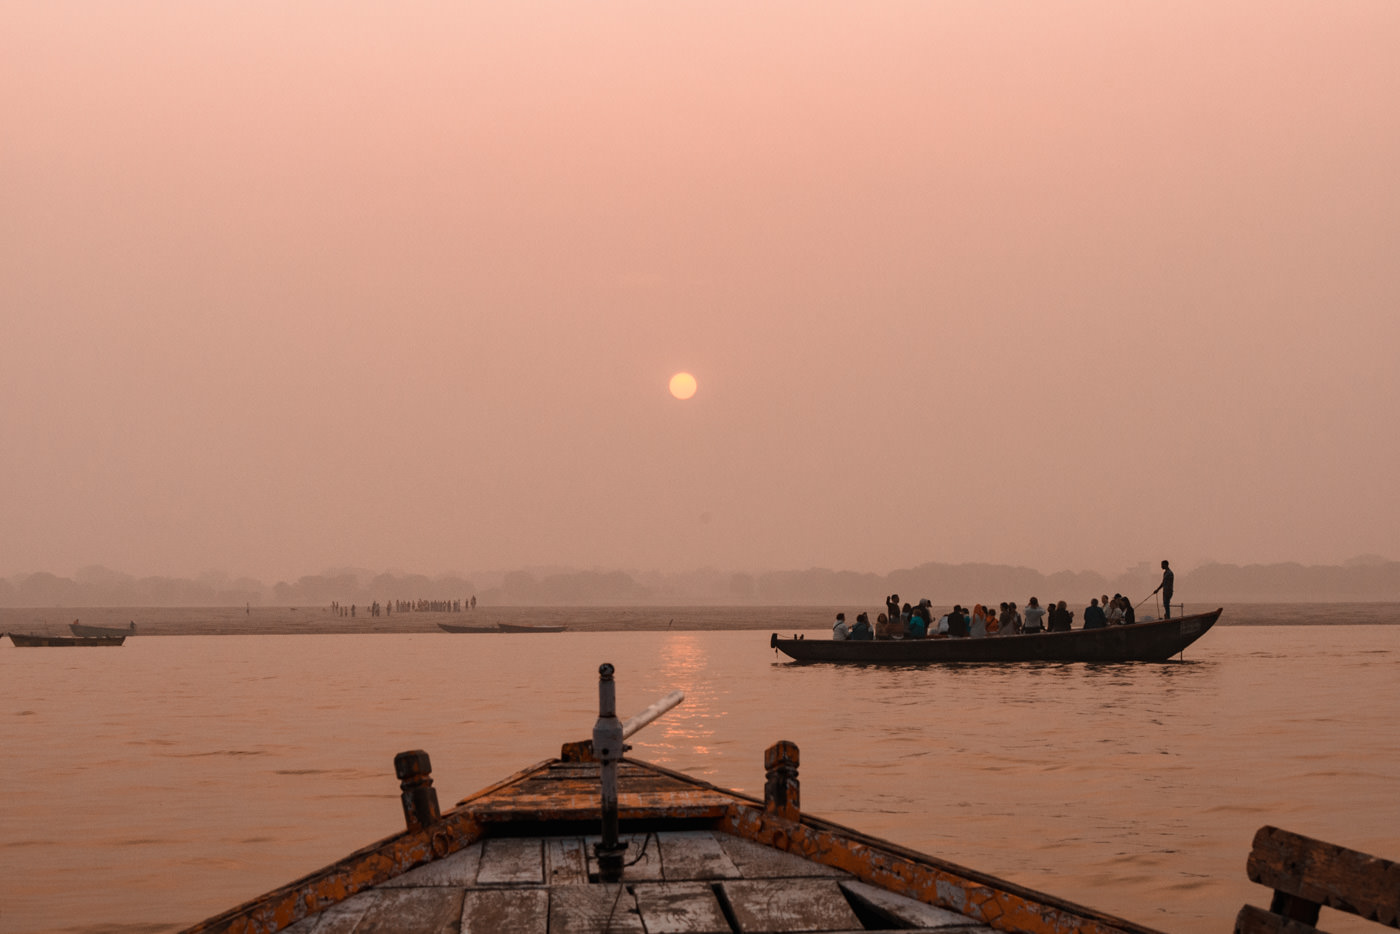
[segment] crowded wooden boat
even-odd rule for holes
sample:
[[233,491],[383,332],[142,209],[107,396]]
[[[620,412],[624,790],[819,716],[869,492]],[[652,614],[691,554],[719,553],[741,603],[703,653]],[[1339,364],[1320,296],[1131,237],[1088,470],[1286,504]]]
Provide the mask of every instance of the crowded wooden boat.
[[939,635],[923,638],[877,639],[834,639],[770,636],[770,647],[798,661],[870,664],[898,664],[1050,661],[1055,662],[1089,662],[1166,661],[1179,654],[1209,631],[1221,616],[1222,608],[1205,613],[1098,628],[976,637]]

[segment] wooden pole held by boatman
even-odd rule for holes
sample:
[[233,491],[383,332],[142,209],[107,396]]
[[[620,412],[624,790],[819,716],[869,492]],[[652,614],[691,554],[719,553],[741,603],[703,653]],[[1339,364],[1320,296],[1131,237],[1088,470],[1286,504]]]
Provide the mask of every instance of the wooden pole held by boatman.
[[401,784],[401,801],[408,831],[412,832],[424,829],[440,819],[440,811],[436,792],[432,785],[430,757],[424,750],[410,750],[395,755],[395,770]]
[[600,764],[600,775],[602,818],[602,840],[596,847],[595,852],[599,867],[599,881],[606,883],[620,882],[622,875],[622,864],[627,845],[618,841],[618,798],[617,765],[624,752],[623,726],[616,714],[614,667],[609,662],[599,666],[599,716],[594,728],[592,737],[594,755]]

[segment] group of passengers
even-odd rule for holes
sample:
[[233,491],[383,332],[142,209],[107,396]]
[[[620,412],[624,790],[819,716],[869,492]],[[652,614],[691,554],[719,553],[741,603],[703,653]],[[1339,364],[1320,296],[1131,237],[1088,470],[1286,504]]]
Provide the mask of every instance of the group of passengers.
[[[975,604],[971,609],[957,605],[935,621],[930,600],[924,597],[915,605],[906,602],[901,605],[898,594],[886,598],[887,612],[879,614],[873,627],[866,612],[859,613],[854,624],[848,624],[844,612],[837,614],[833,629],[833,639],[841,640],[920,639],[934,637],[982,637],[1068,631],[1074,628],[1074,613],[1063,600],[1042,607],[1037,597],[1032,596],[1023,611],[1013,602],[1002,602],[996,608],[989,604]],[[1118,593],[1111,599],[1106,595],[1094,598],[1084,610],[1082,629],[1104,628],[1113,624],[1130,624],[1135,622],[1134,609],[1129,599]]]

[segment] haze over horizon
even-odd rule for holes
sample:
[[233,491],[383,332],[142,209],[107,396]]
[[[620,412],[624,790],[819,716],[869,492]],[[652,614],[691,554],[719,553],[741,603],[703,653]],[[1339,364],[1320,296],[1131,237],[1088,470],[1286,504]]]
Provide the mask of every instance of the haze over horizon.
[[[547,565],[653,570],[830,568],[876,573],[932,561],[1116,572],[1148,561],[1337,564],[1365,554],[1400,557],[1400,439],[1393,412],[1400,395],[1400,3],[1189,2],[1159,7],[1080,2],[1010,8],[975,4],[682,3],[656,7],[301,3],[91,5],[61,2],[0,7],[0,308],[6,352],[0,371],[0,575],[106,566],[128,574],[292,579],[341,566],[437,573]],[[694,398],[673,398],[667,383],[680,370],[696,376]]]

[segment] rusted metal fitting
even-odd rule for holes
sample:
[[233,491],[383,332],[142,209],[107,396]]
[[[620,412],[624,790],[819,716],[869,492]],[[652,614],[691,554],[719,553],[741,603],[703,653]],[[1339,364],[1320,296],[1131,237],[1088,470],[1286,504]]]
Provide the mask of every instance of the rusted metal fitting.
[[599,668],[599,716],[594,727],[592,741],[593,752],[600,764],[600,775],[602,839],[595,847],[595,856],[598,861],[600,882],[616,883],[621,880],[626,843],[618,841],[618,792],[617,765],[624,751],[622,722],[616,716],[614,668],[610,663],[604,663]]
[[799,751],[795,743],[783,740],[765,750],[765,810],[789,820],[796,821],[800,819],[800,785],[798,777]]
[[401,786],[401,802],[408,831],[412,832],[424,829],[441,819],[436,790],[432,786],[430,757],[424,750],[410,750],[395,755],[395,771]]

